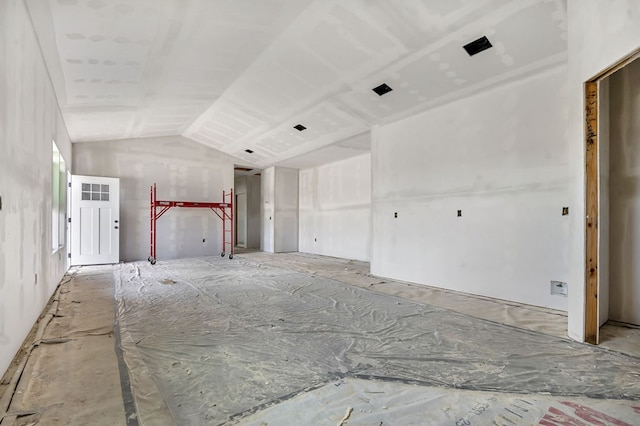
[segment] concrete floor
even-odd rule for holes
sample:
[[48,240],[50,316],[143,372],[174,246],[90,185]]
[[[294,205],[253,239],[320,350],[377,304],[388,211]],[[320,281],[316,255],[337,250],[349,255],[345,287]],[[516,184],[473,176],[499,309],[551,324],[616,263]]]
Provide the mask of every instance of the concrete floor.
[[[114,269],[120,265],[73,268],[43,315],[39,335],[35,327],[30,341],[34,343],[30,356],[17,359],[2,381],[0,404],[1,411],[12,396],[7,412],[0,411],[2,425],[59,425],[171,424],[172,414],[163,403],[161,395],[143,391],[150,375],[135,366],[136,374],[122,375],[122,358],[115,349],[120,327],[113,328],[116,312],[114,301]],[[304,420],[308,424],[368,424],[383,415],[387,424],[447,424],[451,418],[464,421],[460,424],[485,424],[476,413],[486,412],[505,424],[640,424],[640,395],[634,393],[625,400],[617,401],[567,398],[555,399],[542,395],[522,395],[503,393],[466,393],[461,390],[421,387],[404,383],[365,383],[348,377],[323,387],[318,387],[280,402],[266,405],[258,412],[247,412],[229,423],[254,424],[296,424],[300,412],[317,412]],[[531,331],[554,341],[566,335],[566,317],[562,312],[455,293],[418,285],[384,280],[369,275],[367,263],[298,253],[276,255],[259,252],[239,252],[234,260],[253,268],[268,267],[329,279],[376,292],[454,311],[507,326]],[[640,333],[637,328],[607,325],[602,329],[603,345],[593,350],[608,354],[629,354],[632,366],[640,360]],[[435,406],[451,405],[465,408],[470,415],[449,414],[433,418],[430,423],[413,422],[413,412],[388,410],[389,401],[379,397],[378,406],[372,397],[386,392],[406,396],[402,407],[426,406],[425,397],[438,401]],[[27,363],[14,392],[10,384],[21,360]],[[137,389],[138,411],[132,409],[131,388]],[[316,415],[325,411],[334,413],[322,419]],[[345,398],[358,395],[359,405]],[[631,369],[628,375],[638,377],[639,369]],[[538,411],[523,409],[528,404],[538,407]],[[509,417],[516,406],[523,410]],[[139,271],[144,267],[131,264]],[[587,413],[585,406],[595,410]],[[209,424],[195,421],[191,424]],[[363,414],[370,416],[365,422]]]

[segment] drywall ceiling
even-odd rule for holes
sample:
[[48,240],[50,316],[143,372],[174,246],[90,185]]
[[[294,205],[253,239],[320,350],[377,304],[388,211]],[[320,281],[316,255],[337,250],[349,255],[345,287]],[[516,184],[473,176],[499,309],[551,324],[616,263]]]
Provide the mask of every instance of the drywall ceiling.
[[283,161],[276,163],[275,166],[304,169],[311,168],[360,155],[370,152],[371,144],[371,136],[369,131],[368,131],[340,141]]
[[[492,85],[562,62],[566,56],[566,2],[562,0],[110,0],[26,0],[71,138],[75,142],[181,135],[240,158],[242,163],[262,167],[277,164],[318,164],[327,152],[317,150],[367,132],[373,127],[467,95]],[[471,58],[461,46],[486,34],[494,47]],[[370,89],[385,82],[394,90],[380,97]],[[301,133],[292,127],[301,123],[307,128]]]

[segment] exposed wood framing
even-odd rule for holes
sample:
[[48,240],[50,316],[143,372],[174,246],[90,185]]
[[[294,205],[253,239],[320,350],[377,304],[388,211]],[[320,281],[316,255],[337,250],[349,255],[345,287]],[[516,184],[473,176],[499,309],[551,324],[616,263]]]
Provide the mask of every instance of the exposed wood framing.
[[598,141],[598,110],[599,82],[606,78],[635,60],[640,59],[640,47],[614,64],[605,69],[585,83],[585,164],[586,178],[585,183],[586,199],[585,212],[586,216],[585,243],[585,275],[584,338],[586,343],[599,344],[599,321],[598,314],[599,310],[598,293],[598,250],[599,246],[598,229],[599,203],[598,199],[599,185],[598,172],[599,168]]
[[585,145],[586,153],[585,157],[586,165],[586,269],[585,318],[585,341],[592,344],[598,344],[598,230],[598,215],[599,211],[598,198],[598,81],[592,81],[585,84]]

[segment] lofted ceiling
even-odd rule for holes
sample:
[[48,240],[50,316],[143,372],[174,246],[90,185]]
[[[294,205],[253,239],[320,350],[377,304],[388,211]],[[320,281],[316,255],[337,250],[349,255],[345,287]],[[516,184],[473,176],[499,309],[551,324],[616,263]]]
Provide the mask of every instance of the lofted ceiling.
[[[307,167],[368,151],[370,128],[463,97],[485,88],[563,62],[566,58],[566,2],[562,0],[26,0],[72,142],[79,142],[181,135],[239,158],[240,163],[258,167],[274,166]],[[493,47],[471,58],[461,46],[486,35]],[[384,82],[394,90],[380,97],[371,90]],[[298,123],[306,127],[302,132],[294,128]]]

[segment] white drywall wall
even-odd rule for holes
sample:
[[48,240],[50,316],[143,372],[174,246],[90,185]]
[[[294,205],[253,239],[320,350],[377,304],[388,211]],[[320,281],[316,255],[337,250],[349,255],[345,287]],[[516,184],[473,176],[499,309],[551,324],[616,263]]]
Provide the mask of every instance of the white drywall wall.
[[371,153],[300,171],[300,201],[299,250],[303,252],[366,261],[370,260],[371,211]]
[[[610,248],[610,275],[609,300],[600,303],[609,302],[609,317],[614,320],[640,325],[640,249],[640,59],[615,73],[609,80],[610,84],[611,162],[610,187],[611,241]],[[605,133],[601,126],[600,132]]]
[[[221,202],[223,189],[227,194],[234,184],[233,168],[235,159],[220,152],[179,136],[85,143],[74,144],[74,174],[113,177],[120,177],[120,219],[121,223],[120,246],[120,256],[123,261],[144,260],[149,256],[149,191],[152,184],[157,183],[157,200]],[[222,251],[222,220],[210,209],[188,209],[172,208],[157,221],[157,256],[159,260],[165,259],[218,254]]]
[[272,167],[262,171],[262,189],[261,193],[262,201],[261,213],[262,217],[262,227],[261,250],[268,252],[289,252],[298,251],[298,169]]
[[246,177],[247,197],[247,235],[246,248],[255,249],[260,248],[261,228],[261,217],[260,213],[261,203],[261,176],[257,175],[251,175]]
[[0,144],[0,195],[2,202],[0,213],[0,375],[3,374],[66,271],[66,246],[52,254],[51,188],[52,184],[52,139],[54,139],[69,167],[72,160],[71,146],[38,45],[24,2],[20,0],[0,1],[0,82]]
[[261,183],[261,207],[262,227],[260,249],[263,251],[273,253],[275,249],[274,244],[274,217],[275,211],[274,207],[275,203],[275,166],[264,170],[263,169]]
[[299,190],[299,170],[290,168],[275,167],[275,180],[274,247],[275,252],[294,252],[298,251],[298,232],[299,222],[298,218]]
[[373,221],[371,270],[373,274],[450,289],[558,309],[567,309],[566,297],[550,295],[550,280],[567,281],[568,259],[567,243],[569,227],[568,216],[562,216],[562,207],[567,205],[569,190],[567,145],[566,66],[559,66],[533,76],[374,130],[372,143]]
[[640,2],[633,0],[619,0],[614,2],[595,0],[568,0],[567,14],[568,30],[569,133],[568,131],[570,167],[572,180],[571,191],[571,205],[569,281],[570,285],[568,312],[569,316],[568,331],[569,336],[580,341],[584,341],[585,263],[585,181],[584,122],[584,82],[601,72],[640,46]]

